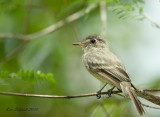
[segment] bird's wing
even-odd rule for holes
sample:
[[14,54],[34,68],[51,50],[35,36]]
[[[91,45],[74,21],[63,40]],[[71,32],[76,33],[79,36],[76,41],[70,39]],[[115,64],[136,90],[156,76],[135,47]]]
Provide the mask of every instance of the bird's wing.
[[[121,90],[120,83],[120,81],[116,78],[107,72],[103,71],[98,71],[97,74],[98,75],[106,80],[106,82],[115,86],[119,89]],[[103,81],[104,81],[104,80],[103,79]]]
[[97,73],[96,71],[97,74],[105,79],[115,86],[119,89],[121,89],[120,84],[120,82],[125,82],[123,81],[127,82],[130,82],[130,79],[128,75],[124,69],[119,67],[106,67],[104,68],[96,69]]
[[112,64],[110,65],[102,63],[92,63],[88,62],[89,69],[88,67],[88,69],[92,70],[90,71],[94,71],[98,72],[99,71],[105,73],[107,75],[114,77],[114,79],[118,79],[116,80],[123,82],[121,81],[125,81],[130,82],[130,78],[125,69],[124,66],[119,64],[120,65],[114,64],[116,65]]
[[128,74],[127,73],[124,68],[123,68],[116,66],[117,67],[113,67],[105,68],[104,71],[105,71],[112,75],[112,76],[116,78],[120,81],[123,82],[123,81],[130,82],[131,81]]
[[100,75],[102,77],[106,76],[105,78],[107,81],[106,77],[108,77],[116,82],[120,82],[119,83],[123,81],[130,82],[130,79],[128,74],[127,73],[123,64],[121,64],[120,60],[113,54],[111,53],[107,55],[111,57],[102,56],[104,55],[98,55],[103,53],[96,54],[90,53],[89,57],[85,57],[85,63],[86,61],[85,65],[88,65],[85,67],[91,71],[93,71],[93,73],[97,73],[98,71],[98,75]]

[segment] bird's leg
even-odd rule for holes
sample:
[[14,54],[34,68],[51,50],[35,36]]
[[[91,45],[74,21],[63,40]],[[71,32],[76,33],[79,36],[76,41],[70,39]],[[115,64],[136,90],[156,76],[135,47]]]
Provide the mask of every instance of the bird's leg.
[[114,85],[112,88],[108,90],[108,96],[111,97],[112,92],[115,87]]
[[104,88],[107,84],[107,83],[98,91],[97,92],[97,98],[100,99],[101,97],[101,93]]

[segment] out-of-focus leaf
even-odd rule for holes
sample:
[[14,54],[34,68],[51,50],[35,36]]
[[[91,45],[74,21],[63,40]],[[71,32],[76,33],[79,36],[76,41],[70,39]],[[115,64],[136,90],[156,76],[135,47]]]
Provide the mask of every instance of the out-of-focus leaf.
[[139,13],[142,14],[143,12],[143,8],[141,6],[139,9]]
[[11,73],[4,71],[0,71],[0,79],[4,80],[2,79],[9,79],[7,80],[12,79],[20,79],[31,82],[32,83],[34,83],[38,81],[39,80],[43,80],[53,83],[55,82],[55,80],[52,73],[48,73],[46,74],[42,73],[39,71],[26,71],[22,70],[16,73]]
[[150,82],[148,86],[150,86],[150,89],[159,89],[160,87],[160,77],[157,78],[157,79],[152,82]]
[[135,20],[139,19],[137,18],[140,17],[143,11],[143,9],[141,5],[138,3],[141,3],[141,0],[139,2],[138,0],[136,1],[132,0],[134,1],[131,0],[127,1],[123,0],[119,0],[119,2],[114,2],[116,1],[111,2],[109,6],[111,7],[109,7],[117,16],[118,14],[119,18],[135,19]]

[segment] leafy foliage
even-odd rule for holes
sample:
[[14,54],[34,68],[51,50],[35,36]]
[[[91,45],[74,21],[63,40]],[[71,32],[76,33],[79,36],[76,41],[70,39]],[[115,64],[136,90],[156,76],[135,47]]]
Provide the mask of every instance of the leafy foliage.
[[112,6],[108,7],[117,15],[119,16],[117,17],[124,19],[124,18],[131,19],[136,19],[141,20],[145,18],[141,15],[143,11],[142,3],[144,3],[144,1],[142,0],[126,0],[128,1],[122,0],[114,0],[111,2],[110,0],[109,4]]
[[54,83],[55,81],[55,80],[52,73],[48,73],[46,74],[42,73],[39,71],[28,71],[30,70],[26,71],[22,70],[16,73],[10,73],[6,71],[0,71],[0,79],[4,80],[7,79],[20,79],[31,82],[32,83],[34,83],[39,80],[45,80],[51,83]]

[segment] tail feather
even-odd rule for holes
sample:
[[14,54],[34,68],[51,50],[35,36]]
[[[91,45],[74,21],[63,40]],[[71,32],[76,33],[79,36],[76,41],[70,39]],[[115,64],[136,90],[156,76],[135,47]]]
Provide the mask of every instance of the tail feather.
[[137,96],[134,91],[134,90],[131,86],[131,84],[127,82],[122,82],[121,85],[122,90],[124,94],[124,95],[128,97],[129,95],[129,97],[134,104],[139,114],[141,115],[145,114],[145,112],[143,108],[141,103],[137,97]]
[[131,87],[127,87],[127,90],[129,91],[127,91],[131,100],[134,104],[136,107],[136,108],[140,115],[143,115],[145,113],[140,101],[139,100],[137,97],[137,96],[133,90],[132,91]]

